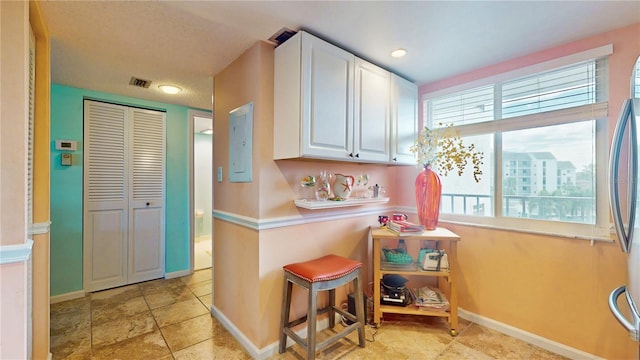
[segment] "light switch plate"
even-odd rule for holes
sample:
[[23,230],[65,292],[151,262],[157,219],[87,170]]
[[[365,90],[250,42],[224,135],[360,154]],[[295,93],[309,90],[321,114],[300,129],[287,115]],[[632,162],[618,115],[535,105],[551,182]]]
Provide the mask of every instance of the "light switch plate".
[[222,166],[218,166],[217,171],[217,182],[222,182],[223,178],[223,170]]

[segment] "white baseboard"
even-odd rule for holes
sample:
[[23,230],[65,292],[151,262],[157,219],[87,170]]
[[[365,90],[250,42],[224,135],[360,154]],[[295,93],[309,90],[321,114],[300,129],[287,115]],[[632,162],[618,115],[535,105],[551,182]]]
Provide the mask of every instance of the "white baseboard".
[[170,279],[185,276],[190,275],[191,273],[189,269],[185,270],[177,271],[175,272],[165,273],[165,279]]
[[53,356],[52,353],[48,353],[47,358],[47,360],[53,360]]
[[606,360],[602,358],[551,340],[497,321],[459,308],[458,310],[460,317],[475,323],[497,331],[504,334],[521,340],[552,352],[566,357],[572,359]]
[[50,297],[50,304],[58,303],[61,302],[75,299],[84,297],[85,295],[84,289],[79,291],[77,291],[58,295]]
[[[218,310],[215,306],[211,305],[210,310],[212,314],[231,334],[245,349],[253,359],[260,360],[266,360],[278,354],[279,341],[276,341],[259,350],[224,314]],[[317,322],[317,332],[328,328],[329,324],[328,318],[325,318]],[[305,327],[295,333],[302,338],[306,338],[307,334],[307,328]],[[292,339],[287,338],[287,348],[295,343]],[[339,314],[336,314],[336,325],[340,322]]]

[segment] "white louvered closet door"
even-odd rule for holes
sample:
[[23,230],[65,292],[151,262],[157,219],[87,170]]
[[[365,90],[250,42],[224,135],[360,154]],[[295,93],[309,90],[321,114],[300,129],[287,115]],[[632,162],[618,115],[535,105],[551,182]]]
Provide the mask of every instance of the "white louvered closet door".
[[83,231],[84,251],[84,291],[94,291],[162,277],[164,273],[164,193],[165,113],[135,109],[123,106],[85,100],[84,105],[84,223]]
[[126,143],[127,139],[125,118],[127,109],[125,107],[90,101],[84,101],[84,188],[83,253],[84,291],[95,291],[127,284],[127,221],[128,204]]
[[128,275],[130,283],[138,282],[158,278],[164,276],[164,214],[165,192],[165,114],[160,112],[137,109],[131,109],[132,119],[131,174],[129,212],[129,270]]

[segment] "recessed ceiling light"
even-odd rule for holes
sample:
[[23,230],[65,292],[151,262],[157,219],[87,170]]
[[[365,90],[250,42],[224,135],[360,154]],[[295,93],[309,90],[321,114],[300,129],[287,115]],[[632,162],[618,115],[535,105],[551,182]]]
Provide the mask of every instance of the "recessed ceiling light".
[[391,53],[391,56],[395,58],[397,58],[405,56],[407,52],[407,50],[400,48],[395,50],[394,49]]
[[168,94],[176,94],[182,91],[182,89],[178,87],[170,85],[160,85],[159,88],[164,92]]
[[199,131],[203,134],[213,134],[213,129],[206,129],[201,131]]

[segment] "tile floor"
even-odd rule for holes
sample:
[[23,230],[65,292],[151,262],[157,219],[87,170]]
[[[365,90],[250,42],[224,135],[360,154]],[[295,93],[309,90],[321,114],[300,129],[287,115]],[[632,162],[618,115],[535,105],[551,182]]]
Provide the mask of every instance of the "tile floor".
[[[249,355],[221,324],[208,311],[211,300],[211,269],[202,269],[189,276],[167,280],[162,279],[93,293],[82,298],[51,305],[51,349],[54,360],[69,359],[191,359],[252,359]],[[366,348],[357,347],[357,332],[318,353],[316,359],[480,359],[565,359],[560,356],[481,326],[461,319],[459,335],[453,339],[449,334],[446,322],[438,318],[399,317],[387,320],[377,329],[366,326]],[[274,360],[305,359],[306,355],[301,347],[294,345],[284,353],[273,356]],[[318,335],[319,340],[333,332],[328,329]]]

